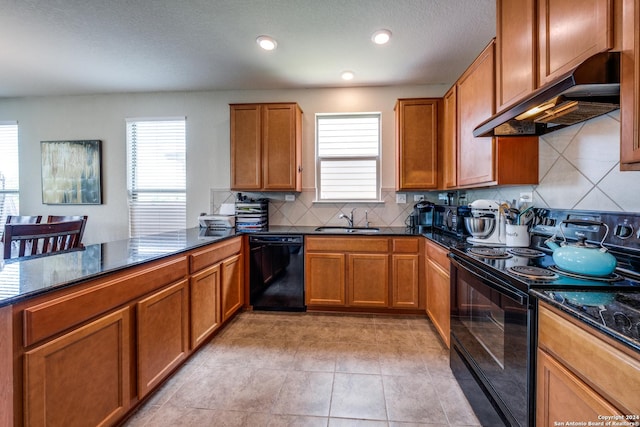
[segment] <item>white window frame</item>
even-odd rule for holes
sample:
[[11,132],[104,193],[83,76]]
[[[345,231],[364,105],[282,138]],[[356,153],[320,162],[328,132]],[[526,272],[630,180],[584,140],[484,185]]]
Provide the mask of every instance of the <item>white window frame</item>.
[[[315,138],[316,142],[315,146],[316,158],[316,202],[323,203],[363,203],[382,202],[381,197],[381,168],[382,146],[381,142],[382,136],[382,116],[381,112],[357,112],[355,113],[317,113],[315,116],[316,133]],[[377,147],[377,155],[360,155],[353,153],[341,156],[320,156],[320,137],[319,120],[326,118],[373,118],[377,118],[378,122]],[[375,162],[375,196],[366,198],[353,197],[337,198],[322,197],[322,165],[323,161],[350,161],[348,160],[363,161],[371,161]]]
[[[159,117],[155,118],[126,118],[127,172],[128,205],[129,221],[129,237],[136,237],[163,232],[179,230],[186,228],[186,150],[187,130],[186,117]],[[154,123],[165,122],[180,122],[184,122],[184,138],[170,141],[169,143],[184,144],[183,176],[176,176],[177,185],[166,187],[151,185],[147,188],[141,187],[136,183],[139,181],[136,168],[138,154],[135,150],[132,132],[134,126],[142,124],[150,126]],[[160,144],[159,140],[153,142]]]
[[[19,215],[20,210],[19,201],[20,194],[19,175],[19,127],[17,121],[0,121],[0,153],[2,153],[2,158],[0,161],[0,237],[4,232],[4,226],[8,215]],[[15,182],[15,187],[7,188],[7,177],[3,174],[4,162],[8,165],[13,165],[17,168],[16,175],[12,180]],[[13,203],[13,207],[8,205]]]

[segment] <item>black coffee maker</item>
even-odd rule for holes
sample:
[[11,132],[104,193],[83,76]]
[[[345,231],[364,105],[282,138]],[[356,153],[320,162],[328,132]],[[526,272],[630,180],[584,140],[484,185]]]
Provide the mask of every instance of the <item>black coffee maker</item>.
[[432,202],[424,201],[420,201],[414,205],[414,209],[410,217],[411,226],[421,233],[430,231],[433,223],[433,211],[434,205]]

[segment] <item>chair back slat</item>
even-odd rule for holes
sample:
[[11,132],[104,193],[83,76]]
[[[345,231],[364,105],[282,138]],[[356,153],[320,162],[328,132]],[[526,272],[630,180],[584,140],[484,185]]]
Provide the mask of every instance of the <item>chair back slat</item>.
[[6,224],[4,235],[4,259],[19,257],[51,254],[57,252],[81,249],[82,245],[79,237],[84,228],[85,220],[81,220],[61,222],[37,224]]
[[78,241],[82,241],[82,239],[88,218],[88,216],[86,215],[63,216],[57,215],[49,215],[46,223],[63,222],[73,221],[80,220],[84,220],[84,223],[78,237]]
[[6,224],[36,224],[41,222],[42,217],[41,215],[35,216],[8,215],[6,220]]

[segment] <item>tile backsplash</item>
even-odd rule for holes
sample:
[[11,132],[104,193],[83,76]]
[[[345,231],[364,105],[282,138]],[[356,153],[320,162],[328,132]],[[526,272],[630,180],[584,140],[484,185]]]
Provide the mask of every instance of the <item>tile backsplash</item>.
[[[533,202],[535,206],[552,208],[628,212],[640,212],[640,172],[619,172],[620,150],[620,125],[618,111],[539,137],[539,184],[532,186],[510,186],[458,191],[456,196],[465,195],[467,202],[482,198],[511,201],[519,199],[521,192],[533,192]],[[396,204],[396,192],[392,189],[383,189],[382,194],[383,203],[315,203],[315,190],[306,190],[297,194],[294,202],[286,202],[284,193],[242,193],[255,198],[266,197],[270,199],[270,225],[298,225],[305,226],[346,224],[345,220],[337,218],[341,212],[347,214],[355,207],[354,223],[359,226],[366,225],[365,211],[372,226],[403,226],[414,205],[414,194],[425,195],[427,200],[438,203],[438,192],[407,193],[407,203]],[[211,212],[217,212],[221,204],[234,202],[236,193],[225,189],[211,189]]]

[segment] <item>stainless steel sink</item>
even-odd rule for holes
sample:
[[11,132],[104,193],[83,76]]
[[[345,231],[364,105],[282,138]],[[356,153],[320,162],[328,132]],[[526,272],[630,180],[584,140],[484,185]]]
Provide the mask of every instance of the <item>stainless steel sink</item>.
[[317,228],[314,230],[318,232],[331,233],[342,233],[363,234],[379,233],[379,228],[373,227],[353,227],[331,226],[322,226]]

